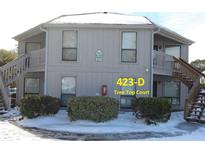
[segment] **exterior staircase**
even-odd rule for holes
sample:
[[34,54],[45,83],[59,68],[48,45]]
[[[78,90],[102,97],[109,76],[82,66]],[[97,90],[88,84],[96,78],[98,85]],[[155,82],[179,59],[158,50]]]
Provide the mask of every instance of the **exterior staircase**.
[[188,87],[189,91],[188,95],[185,101],[184,112],[184,119],[188,121],[193,121],[203,123],[205,123],[205,96],[201,95],[200,92],[200,79],[201,77],[205,77],[205,74],[204,74],[182,59],[180,58],[173,57],[174,61],[174,65],[173,74],[174,77],[182,82]]
[[0,92],[0,111],[4,110],[5,108],[4,104],[4,100],[2,94]]
[[27,72],[30,66],[30,56],[28,55],[22,55],[16,59],[6,64],[1,67],[0,68],[0,111],[7,110],[9,110],[11,105],[9,94],[7,86],[18,79],[19,77],[20,76]]

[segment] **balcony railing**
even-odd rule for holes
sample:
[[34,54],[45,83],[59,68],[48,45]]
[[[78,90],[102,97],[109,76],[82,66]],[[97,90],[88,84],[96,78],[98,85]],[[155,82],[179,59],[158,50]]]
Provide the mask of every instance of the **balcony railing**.
[[30,70],[28,71],[35,71],[44,70],[45,62],[45,48],[43,48],[41,49],[32,51],[28,53],[28,55],[30,58]]
[[0,73],[2,73],[2,78],[5,84],[6,85],[7,85],[14,81],[21,75],[27,72],[31,72],[44,71],[45,65],[45,49],[39,49],[41,50],[37,50],[30,52],[30,53],[19,56],[18,58],[6,64],[1,67],[0,68]]
[[157,51],[153,51],[153,64],[154,72],[155,74],[159,74],[172,75],[173,68],[174,62],[173,56],[165,54],[164,52]]

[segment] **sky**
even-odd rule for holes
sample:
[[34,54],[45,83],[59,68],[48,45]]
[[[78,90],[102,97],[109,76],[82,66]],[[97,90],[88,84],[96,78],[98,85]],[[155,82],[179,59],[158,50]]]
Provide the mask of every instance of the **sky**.
[[190,46],[189,49],[189,60],[190,62],[196,59],[205,59],[205,38],[204,40],[205,34],[205,12],[195,13],[197,12],[185,12],[187,13],[177,12],[179,13],[174,12],[170,13],[166,12],[161,12],[155,13],[157,12],[151,13],[147,13],[143,12],[145,13],[135,13],[138,15],[142,15],[147,17],[156,23],[166,27],[180,34],[185,37],[194,41],[195,43]]
[[169,28],[186,37],[196,42],[190,46],[190,53],[189,57],[190,61],[197,59],[205,59],[205,49],[203,37],[205,36],[205,10],[202,4],[204,0],[179,0],[173,0],[168,6],[166,0],[98,0],[49,0],[51,1],[43,0],[7,0],[5,1],[1,1],[0,10],[0,48],[9,49],[15,49],[18,43],[12,39],[12,37],[37,25],[44,22],[63,14],[94,12],[106,11],[111,12],[116,12],[137,15],[142,15],[146,16],[156,23]]

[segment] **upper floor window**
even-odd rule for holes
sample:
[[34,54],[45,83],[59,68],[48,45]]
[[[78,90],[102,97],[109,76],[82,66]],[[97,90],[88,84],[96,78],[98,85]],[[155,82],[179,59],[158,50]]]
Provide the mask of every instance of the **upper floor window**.
[[26,42],[25,47],[25,53],[28,53],[32,51],[41,49],[41,43],[39,42]]
[[136,63],[137,51],[137,33],[135,32],[122,32],[122,42],[121,57],[121,62],[134,63]]
[[165,48],[165,53],[169,55],[174,56],[177,58],[179,58],[181,54],[181,47],[178,45],[166,45]]
[[69,30],[67,31],[63,31],[63,40],[62,55],[62,60],[67,61],[77,61],[77,31],[73,31]]

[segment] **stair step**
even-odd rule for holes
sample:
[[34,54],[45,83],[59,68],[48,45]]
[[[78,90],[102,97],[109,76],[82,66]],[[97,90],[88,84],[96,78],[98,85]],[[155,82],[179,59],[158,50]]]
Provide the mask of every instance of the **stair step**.
[[192,114],[201,113],[199,114],[203,113],[201,114],[205,113],[205,111],[203,110],[193,110],[189,113]]
[[201,101],[197,101],[192,105],[197,105],[204,106],[205,104],[204,100],[203,102]]
[[194,114],[194,115],[198,113],[201,114],[205,113],[205,111],[194,110],[190,113],[193,114]]
[[191,113],[194,112],[200,112],[205,113],[205,112],[204,108],[193,108],[191,112]]
[[5,108],[4,107],[0,107],[0,110],[5,110]]
[[186,117],[186,120],[192,122],[205,123],[205,119],[201,119],[190,117]]
[[205,108],[205,104],[203,103],[196,103],[191,107],[196,108]]
[[205,116],[201,115],[190,115],[189,118],[197,119],[201,120],[205,120]]
[[204,98],[202,97],[205,97],[205,96],[200,94],[199,93],[198,98],[200,97]]
[[205,101],[203,104],[200,100],[200,102],[196,102],[192,105],[195,106],[195,105],[198,106],[205,106]]
[[187,81],[191,81],[193,80],[189,77],[183,77],[181,78]]
[[195,100],[201,101],[205,101],[205,98],[199,97]]

